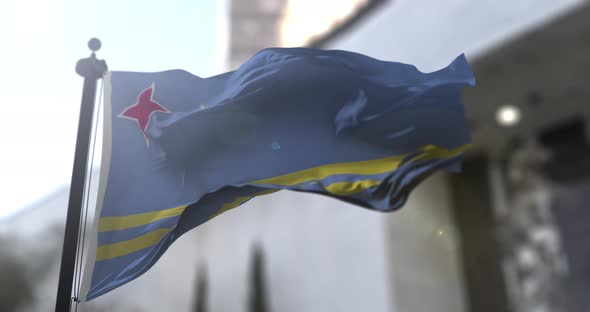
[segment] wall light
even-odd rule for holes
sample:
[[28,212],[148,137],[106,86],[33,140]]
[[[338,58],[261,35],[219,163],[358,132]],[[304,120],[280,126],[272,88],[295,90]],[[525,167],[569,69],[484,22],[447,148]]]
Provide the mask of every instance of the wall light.
[[506,105],[499,108],[496,113],[496,119],[499,124],[506,127],[516,125],[521,119],[521,112],[519,108],[515,106],[510,105]]

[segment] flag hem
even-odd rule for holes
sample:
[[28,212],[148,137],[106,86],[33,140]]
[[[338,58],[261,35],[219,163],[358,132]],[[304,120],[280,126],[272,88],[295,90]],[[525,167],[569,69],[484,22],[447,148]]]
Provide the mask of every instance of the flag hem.
[[87,255],[85,259],[80,292],[80,298],[77,298],[82,302],[86,302],[90,288],[96,257],[98,229],[102,205],[105,195],[109,172],[111,159],[112,137],[111,94],[111,72],[108,70],[103,78],[104,86],[103,124],[103,146],[100,170],[98,191],[96,203],[96,207],[94,212],[93,219],[88,230]]

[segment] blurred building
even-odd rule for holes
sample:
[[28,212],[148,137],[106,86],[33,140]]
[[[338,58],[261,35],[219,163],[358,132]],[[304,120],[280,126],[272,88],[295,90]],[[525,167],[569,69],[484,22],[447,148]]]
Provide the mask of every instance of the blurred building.
[[384,0],[334,0],[316,1],[262,0],[246,1],[224,0],[222,7],[229,11],[228,25],[228,44],[227,63],[232,70],[237,67],[264,47],[293,46],[304,46],[321,47],[327,42],[355,26],[388,1]]
[[[246,251],[237,250],[257,241],[265,248],[270,267],[268,276],[272,302],[276,309],[290,311],[289,297],[297,297],[294,310],[451,311],[581,311],[587,304],[579,293],[589,290],[588,278],[579,278],[590,260],[580,253],[580,238],[567,233],[587,233],[581,222],[572,230],[572,207],[557,209],[557,205],[564,205],[562,187],[556,184],[555,175],[571,179],[581,174],[567,169],[579,165],[580,170],[587,168],[582,155],[586,155],[585,125],[587,117],[585,102],[590,98],[583,85],[588,79],[587,67],[588,5],[583,1],[546,1],[509,2],[361,1],[333,2],[322,18],[315,18],[318,3],[311,1],[231,1],[229,68],[233,68],[262,48],[270,46],[308,46],[356,51],[378,58],[416,64],[422,71],[433,71],[444,66],[461,53],[467,53],[478,81],[478,87],[465,92],[466,109],[475,145],[461,175],[438,174],[417,189],[403,211],[384,216],[352,210],[344,204],[288,193],[257,199],[254,209],[235,211],[209,228],[214,234],[209,237],[233,247],[206,253],[215,281],[231,274],[215,268],[227,257],[247,257]],[[316,264],[323,280],[317,282],[315,274],[291,274],[312,267],[308,263]],[[220,295],[211,294],[213,308],[229,305]],[[326,256],[345,261],[345,266],[322,264]],[[317,298],[306,293],[318,283],[325,285]],[[234,294],[246,294],[244,286],[232,286]],[[300,250],[295,259],[288,257],[290,248]],[[267,15],[269,3],[277,5],[271,15]],[[236,274],[245,274],[248,266],[243,266]],[[269,17],[277,29],[269,30]],[[316,245],[326,246],[327,250],[317,251]],[[567,195],[576,192],[568,185]],[[375,260],[382,252],[385,260]],[[296,234],[307,233],[304,240]],[[284,230],[293,225],[286,237]],[[243,224],[244,219],[257,224]],[[315,228],[315,221],[325,226]],[[307,27],[316,24],[328,27]]]
[[[298,0],[224,0],[219,2],[220,69],[233,69],[262,48],[270,46],[310,46],[360,52],[376,58],[416,64],[422,71],[433,71],[445,66],[459,54],[466,52],[479,84],[465,92],[466,111],[472,130],[474,147],[460,175],[438,174],[421,183],[402,210],[391,214],[373,212],[316,195],[282,192],[257,198],[191,231],[173,245],[154,268],[135,281],[95,300],[81,311],[253,311],[249,307],[271,311],[386,311],[390,312],[585,311],[590,304],[590,247],[584,242],[589,233],[590,211],[586,207],[590,178],[590,152],[587,123],[590,94],[584,84],[590,81],[590,4],[580,0],[464,1],[406,0],[386,1],[354,0],[314,1]],[[33,285],[29,304],[22,311],[44,311],[43,306],[54,302],[59,238],[53,225],[64,221],[67,190],[63,190],[0,226],[0,238],[11,239],[11,233],[23,233],[18,241],[22,246],[19,260],[35,255],[44,261],[32,263],[27,269]],[[40,240],[51,241],[49,250],[36,250]]]
[[231,68],[236,68],[263,47],[280,45],[280,33],[281,19],[288,0],[277,0],[275,1],[229,1],[229,28],[229,63]]

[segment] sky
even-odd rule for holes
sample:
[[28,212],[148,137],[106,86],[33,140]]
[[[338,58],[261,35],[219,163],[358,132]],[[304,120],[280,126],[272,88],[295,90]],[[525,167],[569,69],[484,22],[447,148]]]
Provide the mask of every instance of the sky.
[[203,77],[218,74],[216,66],[216,0],[124,0],[1,0],[0,5],[0,142],[0,218],[10,215],[69,184],[72,168],[83,79],[74,72],[76,60],[89,56],[88,39],[98,37],[102,42],[102,49],[97,53],[98,58],[106,60],[110,70],[131,71],[158,71],[172,69],[183,69]]

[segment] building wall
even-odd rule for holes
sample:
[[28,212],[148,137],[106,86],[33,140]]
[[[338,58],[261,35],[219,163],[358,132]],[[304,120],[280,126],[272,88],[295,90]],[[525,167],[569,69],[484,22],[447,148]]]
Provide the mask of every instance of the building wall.
[[[470,60],[485,53],[501,42],[572,9],[584,1],[576,0],[555,1],[549,0],[528,0],[515,2],[507,0],[488,2],[462,0],[448,1],[424,0],[398,0],[392,1],[365,21],[363,25],[330,43],[326,48],[349,50],[365,54],[379,59],[397,61],[414,64],[422,71],[433,71],[444,67],[459,54],[465,53]],[[395,311],[441,311],[458,312],[468,310],[460,252],[460,245],[457,226],[454,220],[448,175],[440,174],[430,178],[416,189],[402,211],[384,217],[386,226],[388,254],[387,262],[391,267],[391,281],[395,299]]]
[[458,239],[458,230],[454,221],[452,203],[450,195],[449,175],[445,173],[440,173],[431,177],[415,190],[410,199],[401,211],[386,217],[388,257],[387,262],[391,267],[390,277],[396,304],[395,311],[402,312],[428,311],[447,312],[457,312],[466,311],[463,275],[460,260],[460,243]]
[[253,247],[259,245],[263,249],[266,266],[265,272],[270,311],[391,311],[384,246],[383,215],[321,196],[284,191],[256,199],[211,221],[202,228],[201,235],[206,241],[202,248],[210,279],[211,309],[215,311],[244,311],[250,290],[248,277]]
[[228,61],[230,69],[235,69],[261,49],[280,45],[280,19],[286,6],[287,0],[254,0],[244,1],[228,0],[229,22],[228,32],[229,39],[228,46],[229,56]]
[[445,66],[459,54],[465,53],[470,60],[488,52],[504,41],[569,11],[581,5],[586,0],[520,0],[516,2],[510,0],[488,1],[455,0],[449,1],[426,0],[392,0],[380,10],[370,17],[359,27],[330,43],[327,48],[345,49],[367,54],[378,59],[399,61],[414,64],[423,71],[432,71]]

